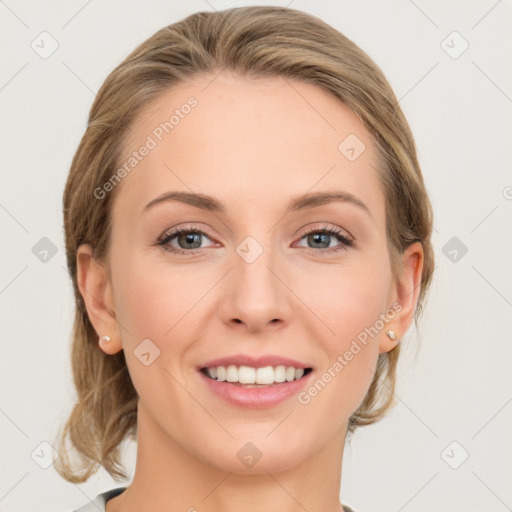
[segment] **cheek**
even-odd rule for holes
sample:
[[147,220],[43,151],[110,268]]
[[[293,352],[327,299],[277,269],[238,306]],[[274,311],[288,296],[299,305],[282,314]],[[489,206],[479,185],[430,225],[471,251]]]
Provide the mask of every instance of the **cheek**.
[[199,283],[190,272],[186,275],[178,268],[173,269],[160,254],[160,249],[151,247],[146,250],[136,250],[126,251],[121,258],[121,251],[112,254],[113,268],[116,272],[115,277],[117,307],[121,315],[120,321],[125,326],[132,343],[139,343],[145,338],[158,340],[159,345],[172,336],[173,332],[182,326],[178,322],[198,299],[201,291]]
[[303,295],[309,308],[326,324],[324,339],[333,347],[342,349],[367,328],[373,326],[386,311],[389,305],[387,304],[391,283],[391,271],[385,264],[375,262],[370,265],[362,264],[332,266],[315,273],[305,282],[301,286]]
[[[116,314],[122,329],[123,346],[130,371],[135,385],[144,385],[139,375],[142,371],[147,378],[146,369],[168,368],[167,360],[173,361],[171,371],[180,360],[177,356],[186,349],[187,336],[183,334],[183,329],[189,319],[189,311],[200,295],[176,274],[170,275],[169,269],[149,263],[144,257],[133,254],[121,260],[117,260],[116,275]],[[155,361],[145,367],[141,354],[149,352],[146,361]]]
[[325,355],[318,376],[321,381],[317,388],[327,390],[318,394],[323,396],[317,406],[327,408],[325,412],[331,407],[341,415],[350,415],[357,407],[364,397],[373,377],[373,373],[379,353],[379,339],[385,330],[382,318],[389,306],[387,302],[391,283],[391,270],[383,263],[376,262],[372,265],[354,265],[343,267],[331,267],[319,273],[305,283],[301,293],[310,309],[321,321],[317,339],[322,340],[322,348]]
[[172,312],[179,308],[180,299],[179,294],[171,293],[169,283],[165,283],[160,279],[155,279],[154,273],[149,268],[131,266],[124,275],[128,276],[120,285],[119,294],[121,303],[122,321],[126,323],[126,328],[132,338],[131,343],[140,342],[139,338],[160,339],[168,330],[172,328],[174,316]]
[[193,313],[189,311],[200,295],[197,291],[191,291],[177,275],[171,279],[168,268],[166,273],[163,268],[149,264],[136,256],[124,260],[118,267],[118,278],[119,322],[123,327],[122,332],[123,346],[127,365],[132,381],[141,401],[152,411],[153,417],[163,425],[171,419],[159,408],[162,403],[176,403],[186,399],[174,381],[173,375],[181,381],[180,366],[183,362],[182,357],[186,352],[190,337],[184,332]]

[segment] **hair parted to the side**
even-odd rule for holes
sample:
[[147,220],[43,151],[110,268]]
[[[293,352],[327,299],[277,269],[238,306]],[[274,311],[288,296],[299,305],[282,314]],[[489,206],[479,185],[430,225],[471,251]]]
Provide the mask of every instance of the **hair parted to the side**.
[[[128,372],[123,351],[109,356],[98,347],[98,335],[91,324],[77,282],[77,249],[81,244],[90,243],[96,259],[108,263],[112,207],[116,192],[116,188],[99,201],[93,191],[107,182],[115,172],[121,160],[120,152],[130,127],[142,109],[164,91],[194,75],[219,73],[224,70],[234,71],[248,78],[281,77],[313,84],[332,94],[351,109],[368,129],[376,145],[380,159],[379,172],[386,200],[386,225],[393,272],[399,271],[399,256],[412,242],[421,241],[424,253],[424,263],[416,319],[420,313],[433,271],[433,253],[431,243],[432,211],[417,158],[413,136],[396,98],[384,75],[368,55],[342,34],[318,18],[298,10],[269,6],[250,6],[211,12],[195,13],[158,31],[139,46],[109,74],[99,91],[91,108],[87,127],[73,159],[63,195],[63,209],[67,263],[74,290],[76,308],[71,347],[72,373],[78,397],[69,418],[57,437],[59,458],[53,464],[62,478],[75,483],[84,482],[102,466],[116,480],[127,477],[120,460],[120,446],[126,437],[136,437],[138,397]],[[347,433],[351,435],[357,427],[371,424],[381,419],[394,404],[395,373],[401,344],[389,352],[379,354],[376,371],[365,398],[349,420]],[[67,444],[68,437],[79,459],[79,463],[70,460]]]

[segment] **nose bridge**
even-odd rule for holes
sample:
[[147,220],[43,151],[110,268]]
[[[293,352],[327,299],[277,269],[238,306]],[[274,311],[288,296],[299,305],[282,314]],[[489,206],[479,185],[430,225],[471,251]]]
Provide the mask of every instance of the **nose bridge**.
[[259,240],[249,234],[235,249],[236,255],[234,258],[234,278],[237,282],[237,290],[244,292],[249,292],[249,298],[254,301],[259,296],[267,301],[275,298],[278,291],[279,284],[274,273],[269,269],[273,269],[276,265],[276,252],[272,245],[273,241],[271,236],[259,236]]
[[282,271],[277,252],[272,246],[274,238],[269,234],[253,236],[249,235],[236,246],[233,256],[233,269],[230,273],[230,283],[225,299],[224,320],[230,321],[235,319],[246,323],[249,328],[254,329],[261,327],[276,319],[283,320],[286,316],[286,309],[288,302],[286,295],[287,288],[281,280],[286,281],[285,277],[278,276]]

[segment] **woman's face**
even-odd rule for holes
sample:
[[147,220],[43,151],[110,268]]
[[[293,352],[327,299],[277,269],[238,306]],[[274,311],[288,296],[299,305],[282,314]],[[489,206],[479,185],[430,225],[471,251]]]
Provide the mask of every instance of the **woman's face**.
[[[166,92],[146,108],[132,127],[120,167],[127,162],[114,204],[110,259],[112,308],[118,323],[101,327],[115,339],[104,350],[112,353],[123,348],[133,383],[139,395],[139,421],[145,421],[171,442],[212,466],[240,473],[260,470],[243,462],[243,455],[263,455],[266,471],[281,471],[313,456],[332,439],[344,439],[348,419],[362,401],[371,382],[378,355],[396,346],[384,333],[391,327],[403,336],[414,308],[414,276],[418,276],[417,264],[399,284],[392,276],[385,231],[385,198],[378,178],[376,152],[367,129],[347,107],[317,87],[280,78],[249,80],[225,72],[213,80],[214,75],[197,77]],[[287,384],[274,384],[269,401],[254,402],[271,388],[243,389],[227,382],[216,386],[239,392],[246,405],[225,398],[211,388],[208,378],[199,369],[211,360],[239,355],[284,357],[312,369],[288,397],[275,401],[274,390]],[[207,195],[224,209],[202,208],[208,202],[164,200],[146,206],[166,192]],[[287,209],[298,197],[323,193],[339,192],[340,200],[301,202],[299,207]],[[175,228],[187,231],[172,237]]]

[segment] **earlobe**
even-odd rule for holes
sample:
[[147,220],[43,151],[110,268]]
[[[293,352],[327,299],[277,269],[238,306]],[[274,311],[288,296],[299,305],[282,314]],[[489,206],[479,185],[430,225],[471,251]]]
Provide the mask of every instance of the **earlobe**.
[[[119,352],[122,348],[120,333],[115,314],[110,282],[104,264],[94,258],[91,246],[83,243],[77,250],[77,282],[87,310],[88,316],[98,336],[99,347],[106,353],[111,354]],[[110,337],[110,342],[103,338],[105,336]]]
[[388,352],[395,348],[399,344],[400,340],[398,336],[394,330],[386,328],[385,332],[385,336],[382,337],[379,343],[379,353],[383,353]]
[[[400,275],[396,278],[394,288],[394,295],[397,304],[396,313],[386,326],[385,331],[386,335],[381,337],[379,348],[380,353],[388,352],[394,348],[405,334],[409,328],[414,318],[418,299],[421,288],[421,282],[424,258],[423,253],[423,248],[420,242],[415,242],[406,249],[402,255],[401,268]],[[390,336],[389,331],[393,332]]]

